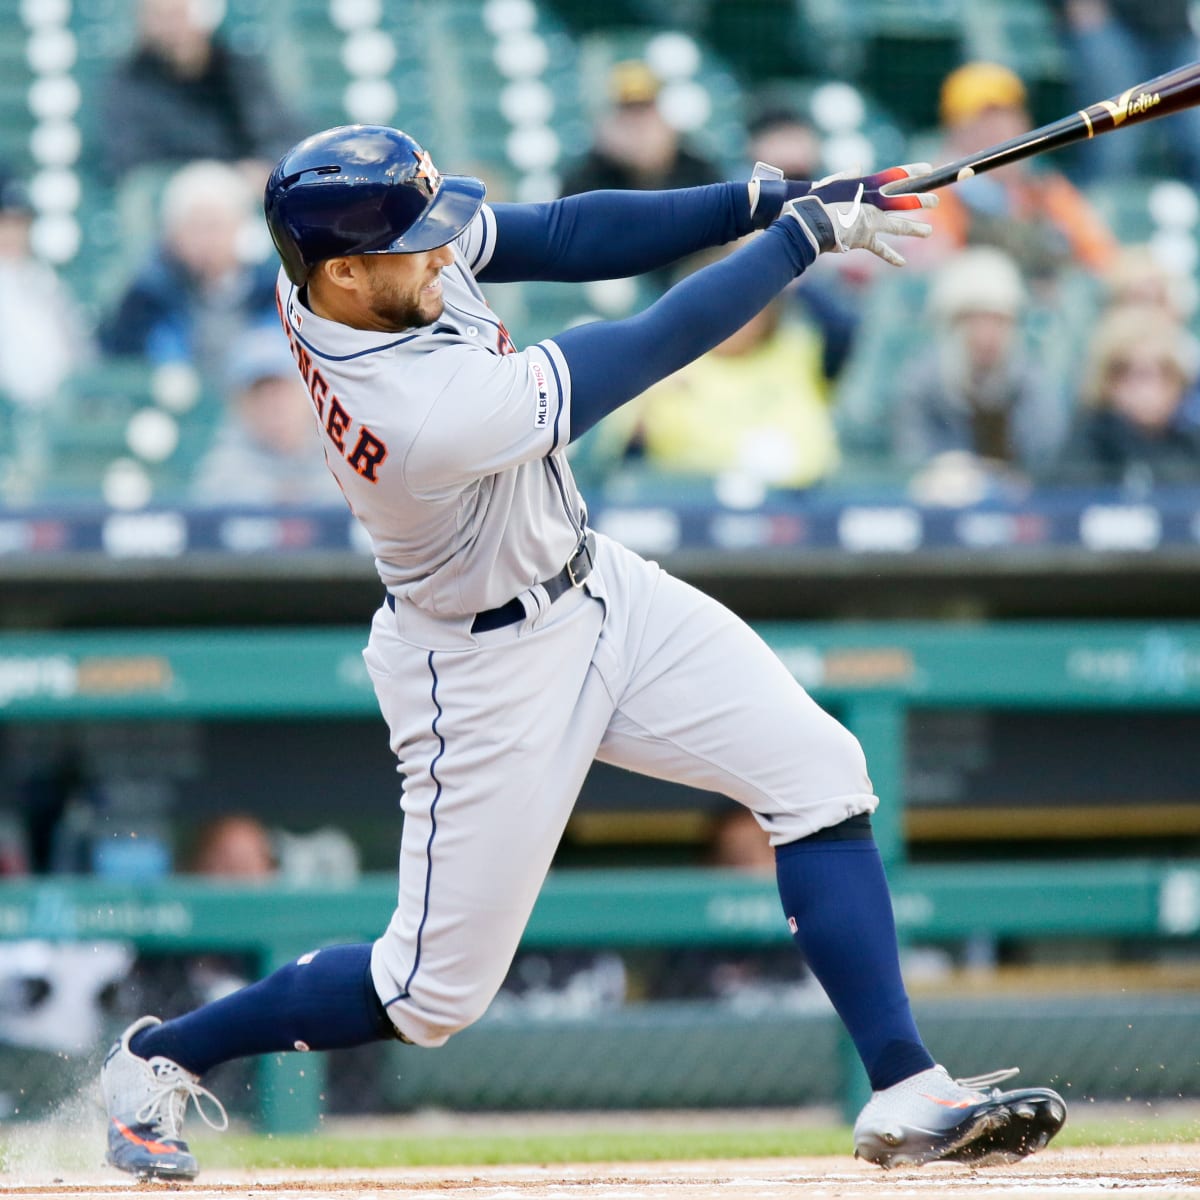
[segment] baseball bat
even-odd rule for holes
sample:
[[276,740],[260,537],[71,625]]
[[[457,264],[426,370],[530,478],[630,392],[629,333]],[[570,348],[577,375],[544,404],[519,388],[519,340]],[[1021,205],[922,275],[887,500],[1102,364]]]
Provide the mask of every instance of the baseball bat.
[[897,194],[929,192],[1035,155],[1054,150],[1128,126],[1170,115],[1200,103],[1200,62],[1193,62],[1153,78],[1110,99],[1101,101],[1068,116],[937,168],[926,175],[908,180],[888,191]]

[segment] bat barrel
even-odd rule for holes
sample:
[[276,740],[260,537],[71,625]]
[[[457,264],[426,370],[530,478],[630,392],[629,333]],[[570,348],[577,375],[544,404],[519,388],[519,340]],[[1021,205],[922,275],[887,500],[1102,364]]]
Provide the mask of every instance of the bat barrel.
[[1200,63],[1190,63],[1129,89],[1113,99],[1101,101],[1075,113],[977,153],[937,168],[925,176],[903,181],[890,190],[897,194],[928,192],[1029,157],[1061,148],[1117,129],[1124,125],[1141,123],[1177,112],[1200,103]]
[[1190,63],[1131,88],[1113,99],[1101,101],[1080,112],[1078,116],[1091,126],[1093,136],[1113,130],[1127,124],[1135,124],[1172,114],[1200,103],[1200,63]]

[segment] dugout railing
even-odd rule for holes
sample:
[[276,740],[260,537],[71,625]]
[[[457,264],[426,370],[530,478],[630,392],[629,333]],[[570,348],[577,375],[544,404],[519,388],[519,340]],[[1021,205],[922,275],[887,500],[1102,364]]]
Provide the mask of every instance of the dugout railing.
[[[916,708],[1187,710],[1200,708],[1200,623],[963,625],[897,624],[763,625],[759,629],[800,681],[841,716],[862,740],[881,801],[875,832],[889,866],[900,936],[910,941],[949,942],[973,937],[1142,938],[1194,944],[1200,928],[1200,861],[1170,852],[1134,858],[920,864],[909,862],[904,837],[905,722]],[[375,714],[375,699],[361,663],[361,629],[27,633],[0,636],[0,719],[6,721],[350,717]],[[372,873],[346,888],[236,887],[185,877],[138,885],[84,877],[30,877],[0,883],[0,937],[60,940],[121,939],[146,950],[179,952],[237,950],[253,952],[264,971],[322,943],[373,937],[384,925],[395,897],[394,875]],[[525,947],[745,946],[787,941],[772,882],[711,869],[657,869],[552,872],[527,930]],[[321,1110],[324,1069],[321,1055],[262,1059],[259,1094],[260,1121],[272,1132],[310,1128]]]

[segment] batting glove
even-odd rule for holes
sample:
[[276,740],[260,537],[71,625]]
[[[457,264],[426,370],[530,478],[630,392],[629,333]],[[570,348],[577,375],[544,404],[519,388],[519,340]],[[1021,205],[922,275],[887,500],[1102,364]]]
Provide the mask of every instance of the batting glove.
[[[892,196],[880,190],[888,184],[910,177],[919,167],[899,167],[864,178],[834,176],[815,184],[807,196],[787,202],[779,219],[795,219],[818,254],[833,249],[843,252],[858,248],[867,249],[893,266],[905,266],[906,259],[879,235],[930,237],[933,226],[895,211],[930,208],[937,204],[938,198],[931,194]],[[867,179],[883,181],[874,184],[868,193]]]
[[749,185],[751,216],[761,228],[770,223],[772,213],[779,215],[785,203],[815,194],[827,203],[854,202],[861,184],[863,202],[886,211],[907,211],[935,207],[939,200],[932,193],[893,195],[892,190],[903,182],[929,173],[933,169],[928,163],[906,164],[865,176],[853,171],[840,172],[813,182],[786,179],[780,169],[759,161],[755,165]]
[[936,207],[940,199],[933,193],[911,194],[893,194],[894,190],[904,181],[931,173],[932,165],[925,162],[892,167],[868,176],[858,177],[853,170],[831,175],[812,184],[808,194],[817,196],[825,202],[851,202],[856,198],[858,185],[862,186],[862,201],[884,211],[907,211]]

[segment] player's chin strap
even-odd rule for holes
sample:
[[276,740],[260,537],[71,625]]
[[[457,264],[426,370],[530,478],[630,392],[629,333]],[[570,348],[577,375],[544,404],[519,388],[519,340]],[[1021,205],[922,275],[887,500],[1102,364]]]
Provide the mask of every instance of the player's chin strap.
[[1001,1083],[1019,1074],[1019,1068],[1003,1068],[984,1074],[976,1076],[958,1078],[954,1081],[961,1086],[973,1090],[981,1090]]

